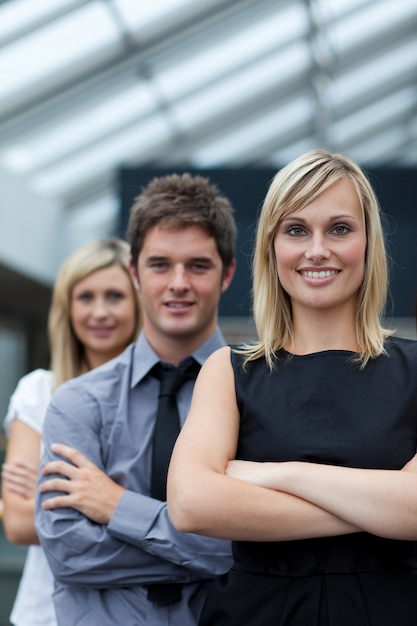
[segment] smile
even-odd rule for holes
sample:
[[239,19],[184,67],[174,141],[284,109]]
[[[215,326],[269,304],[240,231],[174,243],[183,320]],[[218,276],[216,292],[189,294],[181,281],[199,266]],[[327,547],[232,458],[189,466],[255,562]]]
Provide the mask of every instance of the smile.
[[337,274],[339,272],[336,270],[325,270],[321,271],[300,271],[301,274],[309,278],[318,279],[328,278],[332,276]]

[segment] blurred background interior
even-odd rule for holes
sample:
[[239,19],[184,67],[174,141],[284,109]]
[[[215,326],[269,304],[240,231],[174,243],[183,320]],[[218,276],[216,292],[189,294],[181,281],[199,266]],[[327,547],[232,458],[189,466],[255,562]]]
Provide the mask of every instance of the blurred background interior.
[[[0,417],[5,415],[9,398],[20,376],[36,367],[48,367],[46,320],[53,281],[61,262],[76,247],[90,240],[115,235],[124,237],[128,212],[134,197],[154,174],[202,169],[234,202],[239,230],[237,277],[222,303],[220,324],[230,343],[255,336],[250,319],[250,256],[257,213],[271,178],[280,167],[306,150],[320,146],[348,154],[367,170],[385,212],[392,276],[387,321],[400,335],[415,338],[415,301],[417,285],[417,8],[416,0],[135,0],[0,0]],[[0,626],[6,625],[26,549],[6,544],[0,522]],[[5,438],[0,432],[0,462],[4,456]]]

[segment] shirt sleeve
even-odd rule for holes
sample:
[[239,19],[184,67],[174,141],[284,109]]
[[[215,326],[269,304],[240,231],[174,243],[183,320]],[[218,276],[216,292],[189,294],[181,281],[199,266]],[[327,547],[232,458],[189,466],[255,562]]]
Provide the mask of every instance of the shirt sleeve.
[[39,434],[41,433],[43,423],[47,407],[51,398],[53,380],[53,376],[51,372],[43,369],[36,369],[20,379],[15,390],[12,395],[9,402],[7,414],[4,420],[4,426],[6,434],[9,435],[10,425],[14,419],[18,419],[26,424]]
[[[58,581],[66,584],[85,585],[95,588],[108,588],[168,581],[175,582],[190,582],[196,578],[186,568],[174,563],[170,563],[138,547],[110,535],[106,526],[94,523],[77,511],[70,508],[63,508],[52,510],[43,510],[41,505],[44,499],[54,494],[36,494],[35,523],[39,538],[52,571]],[[104,471],[100,416],[93,398],[83,393],[79,387],[75,388],[68,384],[61,387],[54,396],[46,414],[43,434],[45,447],[41,465],[60,458],[51,452],[50,445],[54,442],[64,443],[79,450],[92,462]],[[139,509],[129,512],[134,519],[142,514]],[[47,479],[40,475],[40,482]]]
[[[181,533],[176,530],[169,519],[166,504],[150,497],[127,490],[122,497],[108,525],[108,530],[111,535],[119,539],[140,547],[149,553],[188,569],[202,578],[212,578],[229,570],[232,564],[231,542],[188,533]],[[132,516],[132,511],[141,511],[141,515],[137,517]]]

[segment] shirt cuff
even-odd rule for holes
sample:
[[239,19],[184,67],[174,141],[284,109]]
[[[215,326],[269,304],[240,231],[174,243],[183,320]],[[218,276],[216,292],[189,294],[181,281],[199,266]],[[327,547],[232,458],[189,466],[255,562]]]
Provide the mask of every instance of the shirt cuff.
[[166,506],[166,503],[126,489],[120,500],[107,527],[109,534],[117,538],[128,542],[132,542],[137,545],[145,541],[150,530],[153,526],[162,509]]

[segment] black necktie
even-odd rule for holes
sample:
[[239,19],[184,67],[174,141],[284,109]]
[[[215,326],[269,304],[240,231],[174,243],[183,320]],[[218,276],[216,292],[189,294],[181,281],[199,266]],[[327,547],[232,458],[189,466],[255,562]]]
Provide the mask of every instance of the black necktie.
[[[187,368],[182,370],[159,362],[152,370],[152,374],[161,381],[160,387],[158,407],[153,439],[151,490],[152,497],[166,501],[166,480],[169,463],[173,448],[180,429],[180,419],[176,399],[176,395],[180,387],[188,380],[194,380],[200,368],[199,364],[193,360]],[[164,606],[180,600],[182,595],[182,584],[176,583],[157,583],[148,586],[148,600],[159,606]]]
[[153,444],[151,490],[152,497],[166,501],[166,478],[173,447],[180,430],[180,419],[176,399],[176,395],[181,386],[188,380],[196,379],[200,366],[194,361],[185,369],[179,369],[166,364],[158,363],[151,372],[160,380],[160,387],[158,407],[153,438]]

